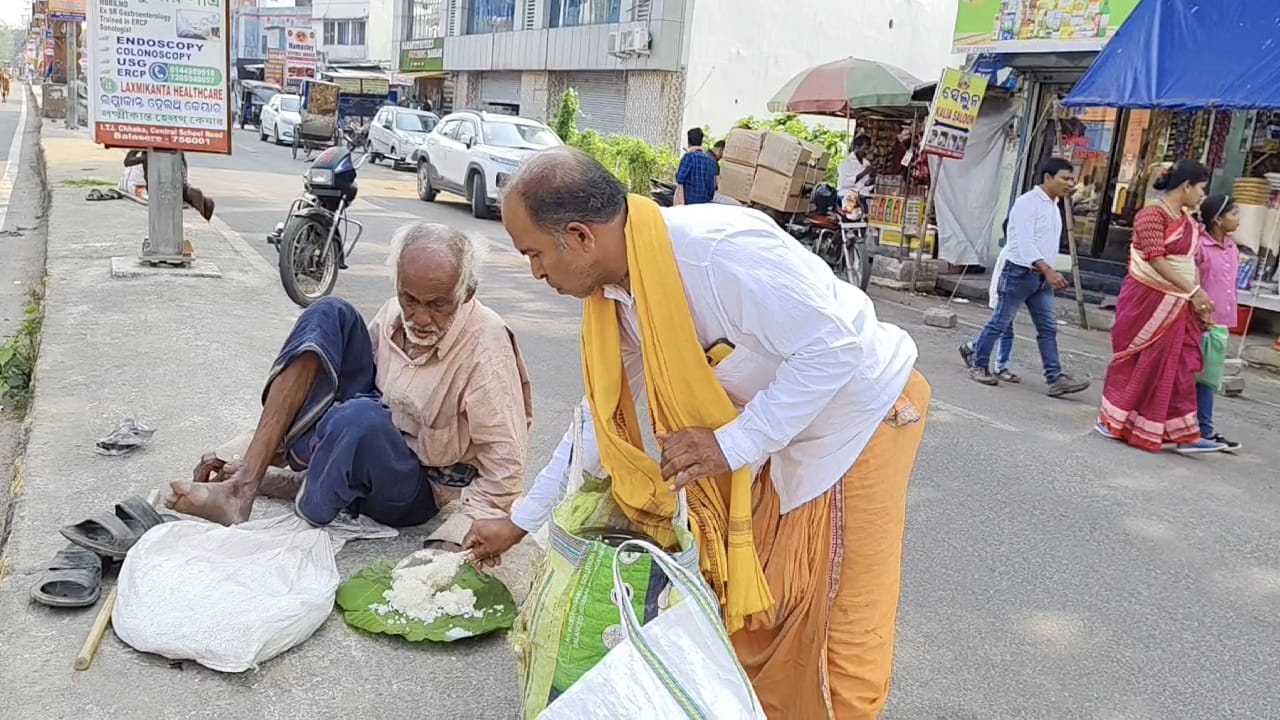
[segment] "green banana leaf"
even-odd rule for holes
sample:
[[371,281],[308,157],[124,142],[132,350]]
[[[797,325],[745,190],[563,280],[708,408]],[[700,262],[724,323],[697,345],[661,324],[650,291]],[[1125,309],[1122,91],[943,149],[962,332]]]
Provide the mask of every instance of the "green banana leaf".
[[367,632],[402,636],[410,642],[447,642],[483,635],[512,627],[517,614],[516,604],[508,588],[499,580],[481,572],[468,563],[463,566],[454,580],[458,586],[471,589],[477,598],[476,608],[482,612],[481,617],[459,617],[443,616],[430,623],[425,623],[392,610],[383,615],[371,610],[370,606],[387,605],[383,594],[391,588],[395,562],[388,560],[380,560],[341,584],[337,593],[336,603],[344,612],[344,619],[350,626]]

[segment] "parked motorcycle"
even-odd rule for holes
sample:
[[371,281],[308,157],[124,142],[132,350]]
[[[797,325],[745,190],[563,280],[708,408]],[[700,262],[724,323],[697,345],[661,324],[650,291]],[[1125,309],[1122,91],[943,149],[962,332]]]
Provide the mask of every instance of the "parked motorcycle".
[[[837,276],[865,291],[870,285],[872,260],[866,244],[867,238],[865,216],[860,208],[849,214],[839,207],[837,194],[833,186],[823,183],[813,189],[813,205],[810,213],[801,217],[782,215],[772,211],[768,213],[790,234],[809,250],[823,259]],[[651,198],[662,207],[671,207],[674,201],[675,185],[656,180],[652,183]]]
[[369,145],[369,130],[368,125],[362,123],[350,122],[343,127],[341,132],[342,136],[342,144],[349,149],[352,153],[358,152],[367,153]]
[[331,293],[336,282],[338,271],[347,268],[346,262],[363,232],[363,224],[349,217],[347,211],[357,195],[357,170],[365,162],[366,154],[355,160],[350,149],[339,146],[326,149],[315,159],[303,175],[304,185],[303,193],[292,202],[284,222],[278,222],[266,241],[275,246],[278,254],[278,266],[282,285],[292,301],[304,308]]
[[812,194],[813,204],[809,214],[785,223],[784,228],[803,245],[826,262],[837,276],[864,291],[870,286],[872,260],[867,245],[867,224],[861,207],[849,212],[840,207],[836,190],[827,183],[815,187]]

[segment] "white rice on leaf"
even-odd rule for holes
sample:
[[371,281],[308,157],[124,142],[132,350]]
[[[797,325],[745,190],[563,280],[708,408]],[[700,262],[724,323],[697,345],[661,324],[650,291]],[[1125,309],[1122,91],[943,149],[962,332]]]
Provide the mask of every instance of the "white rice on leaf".
[[466,559],[462,553],[442,553],[431,558],[429,562],[398,568],[393,572],[391,588],[384,593],[383,598],[391,609],[425,623],[430,623],[443,616],[456,617],[480,617],[483,613],[476,609],[477,598],[471,589],[459,587],[454,582]]

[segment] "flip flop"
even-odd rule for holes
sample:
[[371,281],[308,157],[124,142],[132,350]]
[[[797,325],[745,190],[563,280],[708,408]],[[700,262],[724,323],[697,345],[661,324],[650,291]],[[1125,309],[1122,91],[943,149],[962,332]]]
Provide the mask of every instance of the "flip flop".
[[113,513],[101,512],[82,522],[62,528],[59,532],[70,542],[110,559],[122,560],[129,550],[146,531],[168,520],[157,513],[143,498],[131,497],[117,504]]
[[57,552],[46,570],[30,589],[30,595],[33,601],[52,607],[71,608],[87,607],[96,603],[101,593],[102,559],[94,552],[75,546],[70,546]]

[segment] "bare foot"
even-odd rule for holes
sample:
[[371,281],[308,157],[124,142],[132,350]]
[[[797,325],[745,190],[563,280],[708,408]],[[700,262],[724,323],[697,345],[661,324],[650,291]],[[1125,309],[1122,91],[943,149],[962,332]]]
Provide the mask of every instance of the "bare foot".
[[282,467],[269,467],[258,489],[259,495],[271,498],[291,501],[295,499],[306,473]]
[[248,485],[231,481],[197,483],[171,482],[171,494],[164,500],[167,507],[178,512],[199,517],[226,525],[232,525],[248,520],[252,510],[254,497]]

